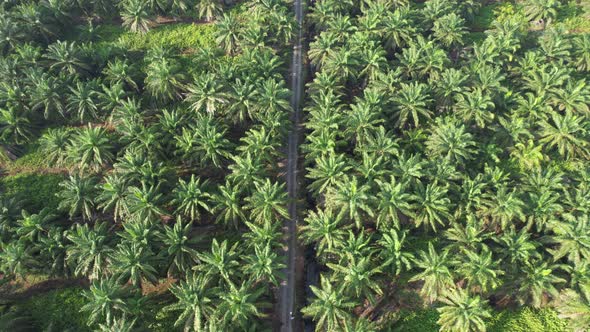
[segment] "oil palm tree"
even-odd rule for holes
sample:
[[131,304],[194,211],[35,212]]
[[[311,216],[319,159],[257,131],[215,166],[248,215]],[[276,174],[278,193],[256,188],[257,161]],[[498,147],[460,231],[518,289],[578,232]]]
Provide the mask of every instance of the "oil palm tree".
[[48,46],[47,51],[44,57],[49,63],[49,69],[58,72],[64,71],[71,75],[82,74],[90,70],[90,66],[85,62],[78,47],[75,42],[57,41],[57,42]]
[[335,289],[329,279],[322,275],[321,278],[320,287],[310,286],[314,296],[309,305],[300,311],[307,317],[312,317],[316,324],[316,331],[324,329],[330,331],[340,330],[351,316],[351,310],[357,305],[351,299],[345,296],[337,289]]
[[149,186],[144,183],[142,183],[141,187],[134,186],[128,187],[126,197],[125,195],[124,203],[131,217],[136,220],[141,221],[155,221],[165,212],[159,207],[162,203],[162,195],[158,186]]
[[586,215],[578,217],[568,214],[563,216],[564,221],[556,221],[551,223],[551,229],[554,234],[550,235],[547,242],[553,244],[557,244],[556,248],[547,250],[552,254],[554,261],[558,261],[562,258],[566,256],[568,261],[576,265],[590,257],[590,238],[588,228],[590,227],[590,223]]
[[450,13],[440,17],[434,21],[434,25],[432,29],[433,35],[440,43],[446,47],[453,47],[463,45],[464,41],[464,36],[467,34],[465,26],[465,20],[460,16],[455,13]]
[[367,298],[370,303],[375,303],[375,295],[383,295],[383,291],[378,281],[378,277],[381,272],[381,267],[374,264],[371,255],[358,258],[353,256],[338,264],[328,263],[326,264],[332,271],[332,279],[335,280],[344,292],[354,298]]
[[15,108],[0,109],[0,141],[6,142],[10,144],[22,144],[27,142],[33,137],[33,127],[29,119],[24,111],[20,111]]
[[242,28],[238,16],[234,14],[231,10],[229,13],[223,13],[223,16],[220,17],[216,23],[216,40],[217,44],[225,50],[226,54],[231,56],[235,54],[239,46],[240,40],[239,36]]
[[500,277],[503,273],[499,268],[501,261],[493,259],[492,253],[486,245],[482,245],[482,249],[478,252],[468,250],[464,250],[461,252],[465,255],[465,259],[458,263],[457,270],[458,274],[464,277],[467,281],[467,289],[471,289],[482,294],[495,289],[501,284]]
[[87,82],[77,81],[73,87],[69,87],[71,93],[67,97],[67,109],[70,114],[75,114],[81,123],[83,123],[88,119],[94,119],[98,118],[97,85],[96,81],[89,81]]
[[170,286],[170,292],[176,297],[177,302],[165,307],[165,311],[181,311],[174,325],[176,327],[184,326],[184,330],[205,331],[206,320],[211,317],[214,313],[213,297],[215,293],[215,289],[211,287],[211,276],[197,273],[188,273],[186,279],[186,281],[182,280],[177,284]]
[[111,162],[114,159],[112,142],[109,135],[104,128],[88,125],[87,127],[76,131],[72,136],[67,151],[69,161],[77,165],[80,170],[89,170],[96,173],[103,165]]
[[405,127],[410,122],[410,116],[414,126],[416,127],[420,125],[420,118],[431,119],[432,112],[429,109],[429,105],[431,101],[426,84],[414,82],[410,84],[401,83],[400,89],[398,95],[394,97],[395,111],[396,111],[395,116],[398,119],[396,123],[398,127]]
[[557,301],[557,310],[559,314],[559,318],[564,319],[568,322],[568,326],[575,332],[581,332],[590,329],[590,301],[589,294],[586,292],[579,293],[571,289],[566,289],[561,292]]
[[466,122],[475,122],[479,128],[484,128],[493,121],[495,116],[492,110],[495,106],[489,94],[483,93],[481,89],[477,88],[469,92],[462,94],[457,94],[454,109],[455,113]]
[[92,219],[94,207],[95,207],[94,200],[96,193],[96,180],[92,177],[82,177],[78,175],[70,175],[69,178],[59,184],[61,190],[56,194],[61,200],[58,208],[62,210],[68,211],[70,218],[80,214],[82,215],[83,219]]
[[220,296],[221,302],[218,308],[217,315],[219,318],[222,326],[237,326],[242,330],[246,330],[250,328],[257,329],[257,325],[256,318],[265,316],[259,309],[269,306],[260,299],[265,290],[264,288],[252,289],[254,287],[248,282],[244,282],[238,287],[232,287],[229,291],[224,293]]
[[556,265],[552,265],[545,261],[537,260],[533,260],[526,264],[525,265],[523,271],[522,271],[516,296],[520,303],[525,304],[525,303],[537,308],[541,307],[544,303],[547,294],[555,299],[558,295],[558,289],[556,288],[556,284],[565,283],[566,280],[560,277],[555,275],[555,270],[560,267]]
[[154,266],[155,256],[150,249],[135,243],[130,243],[122,242],[117,246],[112,255],[112,263],[109,268],[116,277],[117,282],[122,283],[130,283],[137,287],[140,286],[143,280],[152,281],[157,281],[157,272]]
[[541,126],[540,135],[541,137],[539,141],[547,148],[552,149],[557,149],[559,155],[568,159],[572,157],[581,156],[585,157],[589,155],[586,141],[583,138],[587,133],[582,123],[582,118],[567,111],[563,116],[554,112],[551,116],[551,122],[545,121],[541,121],[540,126]]
[[407,191],[407,187],[403,183],[399,183],[394,176],[390,176],[389,182],[379,179],[376,180],[379,190],[377,197],[378,204],[377,209],[378,213],[377,218],[377,225],[386,229],[391,226],[398,228],[400,227],[400,219],[401,215],[409,215],[412,208],[411,199],[410,201],[411,196]]
[[127,59],[115,58],[114,61],[108,62],[106,68],[104,68],[103,73],[105,77],[105,81],[111,85],[124,84],[128,87],[137,90],[138,88],[135,77],[136,77],[136,69]]
[[132,32],[144,34],[148,32],[152,23],[151,21],[146,2],[138,0],[126,0],[121,3],[122,8],[121,17],[123,21],[121,24]]
[[210,197],[209,193],[204,189],[208,184],[207,180],[202,183],[200,178],[195,178],[194,173],[188,182],[180,178],[178,185],[173,192],[174,198],[171,203],[177,207],[176,212],[184,215],[190,218],[191,221],[195,221],[200,218],[201,211],[212,211],[208,200]]
[[[218,112],[220,107],[228,103],[229,101],[225,92],[225,88],[214,74],[208,73],[208,74],[201,76],[195,80],[193,84],[187,86],[186,90],[185,101],[190,104],[191,109],[196,112],[206,111],[207,113],[212,114]],[[218,1],[216,0],[207,0],[210,1]]]
[[220,281],[224,281],[226,286],[232,287],[234,284],[231,278],[237,275],[239,271],[235,268],[240,264],[237,260],[238,256],[237,247],[239,243],[236,243],[232,246],[228,248],[229,243],[225,239],[220,245],[217,239],[213,239],[210,252],[198,252],[197,255],[201,263],[192,269],[203,272],[204,274],[210,277],[216,277],[221,276]]
[[269,243],[264,244],[256,243],[254,245],[254,253],[244,257],[246,264],[243,266],[244,274],[249,276],[250,280],[256,283],[263,282],[268,282],[275,286],[279,286],[280,280],[284,279],[281,270],[287,266],[281,262],[282,260],[273,249]]
[[35,265],[35,260],[29,246],[23,242],[19,241],[14,241],[3,245],[2,244],[0,255],[0,269],[3,273],[14,276],[19,276],[24,277],[29,270]]
[[322,255],[325,250],[330,251],[334,250],[342,244],[345,238],[346,234],[345,228],[342,224],[342,218],[339,214],[335,214],[332,210],[318,210],[317,212],[311,211],[305,219],[305,223],[300,229],[300,236],[305,244],[315,244],[318,255]]
[[181,275],[192,269],[197,260],[197,251],[193,248],[200,238],[191,236],[192,227],[192,223],[184,223],[181,218],[178,217],[173,227],[164,225],[164,231],[160,234],[161,240],[166,250],[166,255],[170,263],[169,262],[168,275]]
[[362,212],[372,217],[374,213],[371,206],[370,187],[365,184],[359,184],[357,177],[345,177],[330,190],[327,195],[326,204],[327,207],[339,212],[339,217],[341,218],[345,217],[350,221],[354,221],[357,229],[361,229],[362,221],[363,223]]
[[16,234],[22,242],[35,243],[39,241],[40,236],[48,231],[50,227],[50,222],[56,217],[51,212],[50,208],[43,208],[38,214],[31,214],[24,210],[21,211],[21,218],[17,220],[17,225]]
[[85,305],[80,308],[81,312],[89,312],[89,324],[94,324],[100,322],[105,322],[109,324],[126,310],[125,299],[127,292],[124,288],[117,284],[113,278],[101,278],[101,279],[93,281],[89,289],[83,292],[83,296],[89,301]]
[[73,268],[75,275],[80,276],[86,276],[91,280],[97,280],[105,274],[111,260],[110,257],[113,251],[113,239],[109,233],[107,224],[103,222],[98,222],[94,224],[93,228],[89,228],[88,224],[78,224],[67,232],[66,237],[72,244],[67,248],[66,255],[66,260]]
[[246,217],[242,208],[241,199],[243,189],[229,181],[226,181],[226,183],[217,187],[217,192],[211,193],[211,201],[213,214],[217,215],[216,221],[225,225],[231,225],[237,229],[240,221],[245,221]]
[[429,155],[436,157],[442,157],[456,164],[460,165],[474,157],[476,150],[476,143],[470,133],[466,130],[465,125],[461,122],[456,120],[451,117],[438,118],[432,130],[429,138],[426,143],[426,145]]
[[379,253],[379,257],[383,262],[383,269],[391,273],[396,277],[405,271],[410,271],[414,261],[414,255],[410,251],[404,250],[407,233],[406,231],[400,231],[394,228],[390,228],[386,231],[382,231],[381,236],[377,243],[380,247]]
[[174,60],[162,59],[162,60],[151,62],[147,67],[147,74],[145,80],[145,88],[155,99],[163,101],[171,101],[180,97],[180,92],[183,86],[183,81],[186,76],[182,73],[180,65]]
[[447,186],[441,186],[437,182],[429,183],[425,186],[418,182],[416,193],[411,196],[414,203],[413,207],[416,212],[413,212],[413,220],[417,227],[422,225],[429,226],[433,231],[437,231],[437,224],[444,226],[446,221],[450,219],[451,216],[449,212],[451,206],[451,202],[447,194],[448,190]]
[[113,213],[114,220],[117,221],[129,214],[125,197],[127,193],[127,189],[129,185],[127,179],[117,174],[109,174],[104,177],[104,182],[98,185],[98,190],[99,192],[96,197],[96,202],[99,208],[101,208],[105,211],[112,211]]
[[204,19],[207,21],[211,21],[222,12],[223,8],[221,2],[218,0],[198,0],[197,4],[196,4],[199,17]]
[[486,320],[492,317],[491,311],[486,301],[479,296],[472,296],[464,289],[459,288],[447,291],[441,299],[444,305],[436,310],[440,313],[440,317],[437,322],[441,330],[457,332],[486,332]]
[[328,192],[330,188],[336,186],[338,180],[345,176],[346,172],[351,169],[346,160],[344,154],[330,153],[319,156],[315,160],[315,166],[307,168],[308,172],[305,176],[313,181],[308,187],[315,194],[324,194]]
[[245,198],[246,203],[245,207],[251,211],[250,214],[252,219],[259,223],[263,223],[266,220],[280,220],[280,218],[289,218],[289,214],[287,210],[288,196],[285,185],[277,182],[272,182],[268,178],[263,181],[254,183],[255,189],[251,195]]
[[421,280],[425,282],[424,283],[420,292],[424,296],[428,298],[431,303],[442,297],[445,291],[453,286],[453,277],[451,265],[451,257],[449,257],[449,251],[443,249],[439,254],[435,249],[431,241],[429,243],[428,248],[428,252],[421,250],[419,253],[419,257],[414,260],[415,267],[421,269],[422,271],[411,278],[410,282]]

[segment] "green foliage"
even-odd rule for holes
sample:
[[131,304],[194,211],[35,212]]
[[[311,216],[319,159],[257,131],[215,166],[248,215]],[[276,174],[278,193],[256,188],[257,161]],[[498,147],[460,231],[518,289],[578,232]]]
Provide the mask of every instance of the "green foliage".
[[8,197],[12,197],[16,196],[25,201],[23,208],[33,213],[37,212],[44,208],[48,208],[52,211],[56,210],[59,203],[59,199],[55,195],[58,186],[64,177],[59,174],[17,174],[19,175],[9,176],[0,179],[0,191],[3,191]]
[[440,315],[435,309],[423,309],[421,310],[415,310],[411,311],[407,310],[403,310],[400,314],[401,319],[392,327],[390,331],[395,332],[414,332],[418,331],[425,332],[439,332],[439,327],[437,323]]
[[504,332],[508,331],[513,332],[562,332],[566,331],[566,323],[558,318],[557,313],[551,309],[545,309],[537,310],[529,308],[526,308],[515,311],[506,310],[497,314],[487,323],[487,332]]
[[112,43],[123,48],[133,50],[148,50],[157,47],[161,47],[165,49],[190,50],[195,50],[203,48],[211,48],[215,46],[215,41],[214,36],[215,30],[215,26],[211,24],[198,24],[182,23],[178,24],[165,25],[155,28],[144,34],[127,33],[116,27],[105,25],[100,35],[105,35],[101,44]]
[[44,331],[51,326],[54,331],[64,331],[67,329],[79,332],[91,331],[86,325],[88,318],[86,314],[79,312],[79,309],[87,302],[82,295],[82,289],[78,288],[67,288],[52,291],[39,295],[34,296],[18,304],[18,308],[29,314],[36,330]]

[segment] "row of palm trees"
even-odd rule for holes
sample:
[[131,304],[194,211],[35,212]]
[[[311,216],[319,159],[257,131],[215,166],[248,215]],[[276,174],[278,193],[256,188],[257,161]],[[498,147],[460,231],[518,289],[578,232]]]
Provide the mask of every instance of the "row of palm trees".
[[[308,86],[306,153],[308,188],[314,201],[300,230],[301,241],[314,247],[321,267],[320,284],[311,286],[313,295],[301,312],[315,321],[317,331],[378,331],[396,324],[388,310],[407,306],[414,301],[409,294],[417,293],[425,305],[438,310],[440,331],[484,331],[495,309],[519,305],[538,307],[553,306],[571,326],[583,331],[589,327],[590,315],[588,262],[590,243],[587,213],[588,110],[590,91],[586,83],[590,57],[588,36],[569,34],[554,21],[559,2],[527,1],[512,15],[499,16],[481,40],[472,41],[470,25],[482,2],[475,1],[429,0],[420,5],[413,1],[323,1],[315,3],[308,18],[315,35],[309,46],[309,60],[315,72]],[[545,19],[545,31],[531,32],[527,20]]]
[[[0,91],[0,141],[3,147],[17,151],[24,145],[37,146],[50,168],[67,174],[54,193],[60,198],[58,209],[31,210],[26,196],[0,196],[0,225],[2,232],[0,271],[11,278],[37,273],[63,278],[82,278],[90,280],[90,288],[84,294],[87,303],[82,309],[91,328],[107,330],[146,328],[154,321],[146,308],[155,305],[176,317],[175,328],[198,331],[257,331],[271,326],[278,285],[283,276],[280,223],[286,217],[287,193],[280,175],[281,149],[289,123],[289,91],[285,85],[285,45],[289,43],[295,26],[287,4],[282,1],[249,1],[242,9],[222,13],[220,1],[200,1],[196,4],[180,1],[63,2],[61,14],[78,22],[82,16],[107,16],[108,8],[123,8],[122,23],[139,33],[152,25],[142,15],[185,15],[179,10],[197,5],[201,17],[210,20],[220,15],[214,24],[218,49],[171,50],[160,47],[137,53],[94,42],[92,36],[82,41],[65,41],[59,30],[43,39],[34,34],[20,36],[2,44]],[[7,20],[19,21],[22,4],[3,4]],[[162,295],[142,296],[153,285],[165,289]],[[55,7],[60,1],[31,4],[35,9]],[[95,23],[84,27],[91,33]]]

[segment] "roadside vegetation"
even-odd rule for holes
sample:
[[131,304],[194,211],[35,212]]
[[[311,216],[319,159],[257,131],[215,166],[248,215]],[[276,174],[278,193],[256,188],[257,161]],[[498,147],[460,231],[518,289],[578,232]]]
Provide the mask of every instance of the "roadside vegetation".
[[590,329],[589,236],[588,218],[589,102],[590,38],[587,33],[588,5],[586,1],[532,0],[515,1],[397,0],[350,1],[316,0],[307,17],[312,34],[308,55],[313,74],[307,90],[305,158],[309,208],[299,238],[314,248],[321,273],[302,312],[321,331],[583,331]]

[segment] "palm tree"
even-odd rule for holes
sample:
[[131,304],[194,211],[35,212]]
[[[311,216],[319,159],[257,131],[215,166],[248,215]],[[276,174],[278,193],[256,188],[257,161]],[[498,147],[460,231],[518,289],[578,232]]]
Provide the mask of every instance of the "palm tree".
[[[204,109],[207,113],[212,114],[217,112],[220,106],[229,103],[228,99],[224,91],[225,89],[218,78],[214,74],[208,73],[197,78],[194,83],[186,87],[187,92],[185,96],[185,101],[190,104],[191,109],[196,112],[200,112]],[[209,1],[218,1],[216,0],[206,0]]]
[[465,27],[465,20],[460,16],[455,13],[451,13],[438,18],[434,21],[434,25],[432,29],[434,37],[441,42],[441,44],[447,47],[451,47],[463,45],[463,38],[467,33]]
[[171,101],[176,99],[181,96],[179,90],[182,89],[185,75],[181,72],[181,68],[175,60],[163,59],[162,60],[150,62],[147,68],[147,74],[145,80],[145,89],[155,98],[162,101]]
[[324,194],[328,192],[330,187],[335,187],[338,182],[338,180],[345,176],[346,172],[351,169],[351,166],[347,164],[344,154],[329,153],[320,156],[316,158],[314,167],[307,168],[308,171],[306,177],[314,181],[307,187],[315,194]]
[[23,144],[29,141],[33,135],[32,129],[33,129],[29,119],[24,111],[20,111],[15,108],[0,109],[0,141],[17,144]]
[[192,223],[183,223],[182,219],[179,217],[173,227],[164,225],[164,232],[162,232],[160,236],[163,244],[166,249],[166,253],[171,261],[168,270],[169,275],[177,273],[179,275],[185,273],[191,269],[197,260],[197,252],[193,248],[200,238],[191,236],[192,227]]
[[590,37],[586,34],[582,34],[574,36],[573,41],[573,60],[576,65],[578,70],[588,72],[590,69]]
[[82,177],[78,175],[70,175],[69,178],[59,184],[62,189],[56,194],[61,200],[59,204],[59,209],[68,211],[70,218],[73,218],[75,215],[82,214],[83,219],[92,219],[94,207],[94,198],[96,195],[95,178],[91,177]]
[[338,264],[327,263],[327,265],[333,272],[332,279],[337,281],[344,293],[350,293],[353,298],[368,298],[369,302],[375,304],[375,298],[374,294],[383,296],[383,292],[376,276],[382,273],[380,266],[374,267],[371,255],[358,258],[351,256]]
[[58,41],[57,42],[48,46],[47,51],[44,57],[50,63],[49,69],[57,72],[64,71],[72,75],[77,75],[89,71],[90,67],[85,62],[82,58],[80,50],[74,42]]
[[493,223],[503,229],[505,229],[515,221],[520,220],[525,220],[525,216],[523,211],[524,203],[518,196],[516,189],[509,191],[505,185],[501,185],[497,190],[496,195],[489,194],[484,207],[480,213],[485,217],[490,218]]
[[226,54],[231,56],[235,54],[239,44],[239,34],[241,31],[242,27],[238,17],[232,10],[228,13],[223,13],[223,16],[220,17],[216,23],[216,40],[217,44],[225,50]]
[[89,301],[79,309],[83,312],[89,312],[89,325],[105,321],[109,324],[126,310],[124,299],[127,294],[126,290],[117,284],[113,278],[101,278],[101,279],[93,281],[89,289],[83,292],[83,296]]
[[56,217],[51,213],[51,208],[44,208],[37,214],[30,214],[25,210],[21,210],[21,219],[17,220],[17,228],[16,233],[20,240],[30,243],[34,243],[39,242],[39,239],[42,234],[47,232],[50,227],[49,223]]
[[214,312],[212,301],[214,290],[211,286],[211,277],[207,275],[196,273],[188,273],[185,281],[181,280],[178,284],[175,284],[170,287],[170,291],[179,301],[164,308],[167,311],[181,311],[174,325],[176,327],[184,326],[185,331],[193,330],[194,331],[205,331],[205,320],[210,318]]
[[582,138],[586,136],[586,130],[582,124],[583,118],[572,114],[571,112],[566,112],[563,116],[553,112],[551,116],[552,123],[545,121],[540,122],[541,129],[540,134],[541,138],[540,141],[546,148],[556,148],[559,155],[568,159],[571,157],[582,156],[587,157],[589,153],[587,146],[587,142]]
[[290,111],[291,108],[289,98],[291,96],[291,92],[285,86],[285,82],[282,80],[278,80],[275,78],[270,78],[263,81],[258,87],[256,96],[255,107],[260,113],[267,114],[271,114]]
[[414,260],[416,267],[422,269],[423,271],[413,276],[409,281],[411,282],[420,280],[424,281],[421,291],[422,295],[427,297],[431,303],[440,298],[446,290],[453,286],[453,277],[451,270],[449,254],[449,250],[442,250],[441,254],[438,253],[431,242],[429,242],[428,252],[421,250],[419,253],[419,258]]
[[57,112],[63,116],[65,109],[63,102],[63,96],[62,92],[63,88],[62,82],[56,78],[45,73],[37,77],[31,77],[31,84],[28,92],[31,99],[31,110],[43,110],[44,119],[49,119],[53,114],[53,112]]
[[465,126],[462,122],[458,121],[451,117],[446,117],[442,118],[438,118],[430,136],[426,143],[427,148],[430,155],[444,158],[456,164],[460,165],[473,158],[476,151],[476,144],[471,134],[465,130]]
[[127,28],[131,31],[135,33],[139,33],[144,34],[148,32],[152,23],[148,11],[146,7],[146,2],[139,0],[126,0],[121,3],[122,5],[122,10],[121,17],[123,21],[122,25]]
[[374,214],[371,206],[370,187],[365,184],[359,184],[357,177],[350,177],[346,176],[333,188],[327,193],[326,205],[327,207],[339,212],[339,219],[346,216],[350,221],[354,221],[357,229],[362,229],[361,225],[362,221],[361,212],[363,212],[370,216]]
[[499,260],[494,260],[491,252],[486,245],[482,245],[482,248],[480,252],[476,252],[469,250],[463,250],[462,252],[465,256],[464,260],[458,262],[457,272],[467,280],[467,288],[483,294],[495,289],[499,286],[501,282],[499,278],[503,273],[498,267],[502,262]]
[[577,292],[571,289],[566,289],[561,292],[557,301],[557,310],[559,314],[559,318],[564,319],[568,322],[568,326],[575,332],[580,332],[587,331],[590,327],[590,295],[586,292],[577,293]]
[[42,268],[43,271],[47,271],[51,276],[68,276],[70,272],[66,259],[66,246],[67,246],[64,229],[57,227],[52,227],[46,234],[41,236],[38,244],[35,244],[36,249],[43,260],[51,263],[47,266]]
[[406,192],[407,189],[405,184],[397,182],[394,176],[390,176],[390,181],[386,182],[379,179],[376,180],[379,190],[377,197],[378,204],[377,209],[378,213],[377,220],[377,226],[387,228],[391,226],[398,228],[400,227],[400,215],[409,215],[412,208],[411,200],[411,195]]
[[221,13],[223,9],[222,5],[219,0],[199,0],[197,3],[197,7],[199,18],[204,18],[207,22],[212,20]]
[[518,285],[519,285],[518,289],[517,298],[521,304],[528,304],[536,308],[541,307],[544,303],[545,295],[549,295],[555,298],[557,297],[559,292],[555,286],[555,284],[564,283],[566,280],[553,274],[554,272],[559,266],[555,265],[551,265],[547,262],[538,260],[534,260],[527,263],[524,267]]
[[91,280],[95,280],[104,275],[110,262],[110,256],[113,252],[112,245],[112,238],[108,231],[106,222],[96,222],[91,230],[86,223],[82,225],[78,224],[67,232],[66,238],[72,243],[67,249],[66,256],[67,261],[74,269],[75,275],[82,276],[86,276]]
[[312,285],[310,287],[315,296],[307,307],[304,307],[301,311],[305,316],[312,317],[316,324],[316,331],[325,330],[330,331],[334,331],[342,329],[345,322],[352,316],[350,311],[357,305],[351,299],[343,295],[339,290],[335,289],[329,279],[322,275],[321,277],[320,288]]
[[247,191],[251,191],[251,189],[254,185],[254,183],[261,182],[265,178],[266,174],[263,162],[257,158],[253,158],[249,152],[244,156],[233,156],[233,164],[229,165],[231,172],[227,178],[241,188],[243,188]]
[[400,5],[392,12],[388,12],[383,20],[383,30],[385,41],[385,46],[391,50],[398,49],[403,47],[412,41],[412,36],[415,35],[417,29],[415,27],[409,6]]
[[486,332],[486,326],[485,321],[492,317],[491,312],[486,300],[482,300],[479,296],[470,296],[466,290],[460,288],[447,291],[441,300],[445,305],[436,310],[440,313],[440,317],[437,322],[441,330],[457,332],[473,332],[477,331],[482,332]]
[[266,289],[260,288],[252,291],[252,285],[248,282],[244,282],[239,287],[233,287],[227,292],[225,292],[220,296],[221,302],[218,307],[217,314],[223,326],[238,326],[240,330],[247,330],[251,328],[256,329],[257,323],[255,318],[264,316],[259,309],[267,305],[259,301],[259,299]]
[[208,276],[221,276],[226,283],[226,285],[233,286],[233,283],[231,279],[238,272],[236,268],[239,264],[237,260],[237,250],[238,242],[229,248],[227,240],[224,240],[220,245],[217,240],[213,238],[211,250],[211,253],[202,252],[196,253],[201,263],[201,264],[194,267],[193,269],[204,272]]
[[425,186],[419,181],[416,192],[411,198],[414,202],[413,206],[415,211],[413,215],[414,222],[418,228],[420,225],[429,226],[436,232],[438,223],[443,226],[445,225],[445,221],[451,218],[449,211],[451,202],[447,195],[448,187],[439,185],[437,182],[430,183]]
[[469,122],[473,121],[481,128],[485,128],[486,125],[492,122],[495,116],[493,112],[491,111],[495,106],[489,94],[485,93],[480,88],[476,88],[471,91],[463,94],[456,94],[456,103],[454,107],[455,114],[456,114],[465,121]]
[[162,195],[157,186],[149,186],[142,182],[141,188],[133,186],[128,188],[123,204],[127,207],[127,210],[132,218],[139,221],[154,221],[164,214],[163,210],[159,207],[162,199]]
[[285,264],[281,263],[282,257],[278,256],[269,243],[264,244],[258,243],[254,243],[254,253],[244,257],[246,263],[243,267],[244,275],[248,275],[251,282],[258,283],[262,281],[271,283],[275,286],[278,286],[280,282],[284,277],[281,272],[281,269],[286,268]]
[[105,81],[111,85],[124,84],[130,88],[137,90],[138,86],[134,78],[136,77],[136,71],[134,66],[129,63],[127,59],[115,58],[114,61],[108,63],[106,67],[103,71],[103,75],[105,76]]
[[242,209],[241,198],[242,188],[228,181],[226,181],[225,185],[221,185],[217,187],[217,192],[211,194],[211,201],[213,214],[217,216],[216,221],[225,225],[233,225],[237,230],[239,221],[245,221],[246,217]]
[[97,172],[103,165],[111,162],[114,157],[112,152],[113,146],[109,135],[104,128],[88,126],[88,127],[78,130],[73,134],[68,147],[68,159],[72,162],[77,164],[77,167],[81,170],[89,169],[90,171]]
[[500,236],[501,237],[492,238],[502,246],[499,249],[502,254],[504,261],[508,261],[508,266],[514,269],[518,270],[518,267],[530,261],[531,260],[540,258],[540,253],[536,250],[540,243],[530,240],[531,234],[524,229],[518,232],[517,232],[512,228]]
[[310,244],[314,243],[318,256],[322,255],[325,250],[330,251],[335,250],[344,240],[346,234],[345,229],[342,224],[342,216],[339,214],[334,214],[332,210],[318,210],[317,212],[311,211],[305,219],[305,224],[300,229],[300,236],[306,244]]
[[399,91],[396,97],[393,98],[396,110],[395,117],[398,119],[396,123],[398,127],[405,127],[411,118],[415,127],[418,127],[420,123],[420,117],[423,117],[427,119],[431,118],[432,113],[428,108],[431,101],[425,84],[414,82],[410,84],[402,83]]
[[554,234],[549,236],[547,242],[553,244],[557,244],[557,248],[548,250],[552,255],[554,260],[557,261],[566,256],[568,261],[576,265],[590,257],[590,222],[587,215],[576,217],[570,214],[563,215],[564,221],[558,221],[551,223],[551,229]]
[[0,254],[0,270],[5,274],[15,276],[19,275],[24,277],[31,267],[33,267],[35,262],[32,255],[31,248],[23,242],[19,241],[14,241],[6,244],[2,244]]
[[131,243],[121,242],[111,256],[112,263],[109,269],[112,270],[116,278],[117,282],[122,283],[120,282],[130,283],[137,287],[141,285],[141,280],[156,281],[157,279],[157,272],[153,265],[155,257],[149,248],[146,248],[136,243]]
[[91,119],[95,119],[98,117],[97,110],[98,112],[97,97],[97,85],[96,81],[89,81],[87,82],[77,81],[75,87],[69,87],[71,93],[67,97],[67,106],[68,112],[77,116],[82,124],[87,118]]
[[245,198],[246,203],[245,207],[251,211],[250,214],[252,219],[259,223],[263,223],[266,220],[280,220],[280,218],[289,218],[289,214],[287,210],[288,196],[285,185],[277,182],[273,183],[267,177],[264,182],[254,182],[255,189],[251,196]]
[[171,203],[177,206],[176,212],[181,213],[185,216],[190,217],[191,222],[200,218],[200,210],[211,211],[211,208],[206,200],[211,197],[205,189],[209,183],[205,180],[202,184],[200,178],[195,178],[194,173],[188,182],[182,179],[179,179],[179,183],[173,192],[174,198]]
[[128,209],[126,203],[125,197],[127,193],[128,182],[124,177],[117,174],[109,174],[104,177],[104,182],[98,186],[100,191],[96,197],[96,201],[99,207],[106,211],[112,210],[114,219],[116,221],[128,215]]
[[409,271],[413,265],[414,257],[412,253],[403,250],[407,232],[403,231],[399,231],[391,227],[388,231],[381,233],[381,237],[377,242],[381,247],[379,254],[380,258],[384,262],[382,267],[390,269],[391,273],[397,277],[404,271]]
[[526,0],[524,3],[525,14],[526,18],[530,21],[536,21],[543,20],[543,28],[549,23],[557,16],[557,8],[559,5],[559,1],[555,0]]

